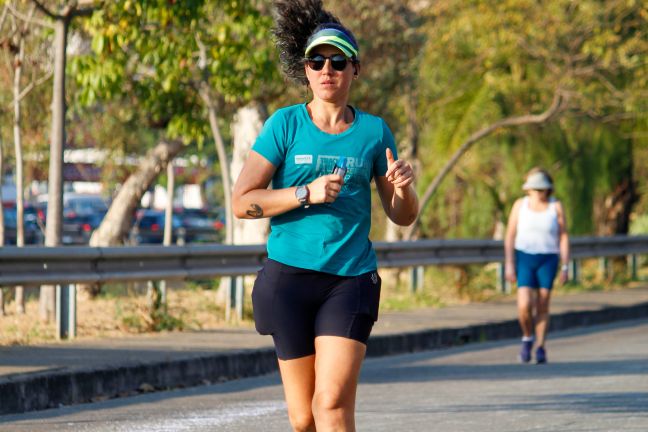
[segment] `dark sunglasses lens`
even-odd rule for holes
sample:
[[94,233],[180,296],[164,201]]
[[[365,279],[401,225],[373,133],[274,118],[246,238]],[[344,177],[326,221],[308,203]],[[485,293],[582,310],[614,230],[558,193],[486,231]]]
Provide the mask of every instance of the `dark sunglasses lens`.
[[308,59],[307,62],[308,65],[312,70],[319,71],[323,69],[326,59],[326,58],[320,55],[318,55]]
[[343,56],[339,55],[335,55],[331,57],[331,64],[333,68],[337,71],[342,71],[346,68],[347,62],[347,58]]
[[[325,57],[321,55],[318,55],[311,57],[306,60],[307,64],[312,70],[317,71],[322,70],[328,57]],[[335,55],[330,58],[332,68],[337,71],[342,71],[346,68],[347,62],[347,57],[340,55]]]

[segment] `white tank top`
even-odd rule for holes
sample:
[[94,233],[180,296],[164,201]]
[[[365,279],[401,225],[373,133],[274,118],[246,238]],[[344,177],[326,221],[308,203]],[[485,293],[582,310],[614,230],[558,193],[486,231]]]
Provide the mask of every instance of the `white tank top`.
[[527,196],[523,200],[519,210],[515,242],[515,249],[519,250],[526,253],[534,254],[559,253],[559,230],[558,217],[555,205],[556,200],[551,197],[547,209],[543,211],[534,211],[529,208],[529,200]]

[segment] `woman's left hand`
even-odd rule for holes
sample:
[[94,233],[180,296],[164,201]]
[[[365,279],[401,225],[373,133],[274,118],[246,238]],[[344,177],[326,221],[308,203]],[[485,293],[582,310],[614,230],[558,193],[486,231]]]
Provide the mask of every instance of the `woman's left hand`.
[[386,156],[388,164],[388,168],[385,176],[392,185],[397,188],[404,188],[410,185],[414,179],[414,175],[412,167],[408,162],[401,160],[395,160],[391,149],[387,148],[386,151]]

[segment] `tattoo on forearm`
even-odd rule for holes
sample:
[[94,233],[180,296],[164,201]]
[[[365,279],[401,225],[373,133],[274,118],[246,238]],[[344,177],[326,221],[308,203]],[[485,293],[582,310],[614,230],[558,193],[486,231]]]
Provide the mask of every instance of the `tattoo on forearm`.
[[263,217],[263,209],[257,204],[251,204],[251,209],[247,210],[246,214],[251,217],[254,218],[259,218]]

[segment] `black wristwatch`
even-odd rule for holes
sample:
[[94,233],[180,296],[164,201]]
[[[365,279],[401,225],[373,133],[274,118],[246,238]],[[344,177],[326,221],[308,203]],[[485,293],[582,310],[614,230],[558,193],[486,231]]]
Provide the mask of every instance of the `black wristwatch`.
[[304,208],[308,208],[309,206],[309,190],[307,186],[305,185],[301,185],[303,186],[298,186],[295,191],[295,195],[297,199]]

